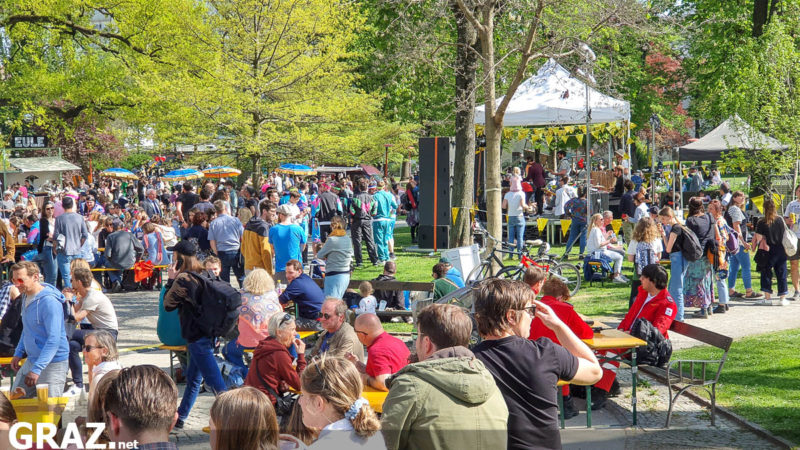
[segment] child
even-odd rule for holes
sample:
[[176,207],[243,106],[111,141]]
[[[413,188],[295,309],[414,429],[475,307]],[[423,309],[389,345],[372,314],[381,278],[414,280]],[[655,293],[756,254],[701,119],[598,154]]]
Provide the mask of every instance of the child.
[[221,270],[221,263],[220,259],[214,256],[209,256],[203,262],[205,270],[209,272],[213,277],[219,277]]
[[512,170],[512,175],[510,178],[510,191],[514,192],[518,192],[522,190],[522,182],[521,171],[519,167],[514,167]]
[[372,295],[374,291],[371,285],[368,281],[362,281],[359,286],[359,291],[362,297],[359,303],[359,307],[355,311],[357,315],[365,313],[370,313],[375,314],[376,310],[377,302],[376,298]]

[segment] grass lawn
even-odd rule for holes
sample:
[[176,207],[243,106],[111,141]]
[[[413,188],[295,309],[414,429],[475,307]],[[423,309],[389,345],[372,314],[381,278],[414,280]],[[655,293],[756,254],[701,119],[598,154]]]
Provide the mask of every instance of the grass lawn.
[[[630,285],[623,285],[607,282],[603,287],[599,282],[590,287],[588,282],[583,282],[579,292],[570,301],[575,307],[577,311],[591,317],[598,317],[621,320],[628,309],[628,300],[630,293]],[[432,280],[431,269],[438,261],[440,255],[430,256],[426,254],[403,251],[404,248],[411,245],[410,228],[404,227],[395,229],[395,249],[397,268],[396,278],[401,281],[414,281],[423,282]],[[382,273],[382,267],[374,267],[370,265],[365,245],[361,244],[365,267],[354,271],[351,279],[358,280],[370,280]],[[623,274],[629,278],[633,276],[633,263],[625,261],[623,265]],[[578,250],[577,246],[572,249],[570,262],[582,268],[582,262],[577,259]],[[554,245],[550,253],[558,255],[563,253],[564,245]],[[753,287],[758,290],[759,273],[752,271]],[[742,280],[739,276],[736,286],[737,291],[744,292]],[[393,331],[410,331],[410,327],[403,324],[394,324],[401,328]],[[751,270],[755,270],[755,264],[751,263]],[[512,265],[512,260],[507,262]]]
[[[800,330],[790,330],[745,338],[734,342],[720,377],[720,383],[717,388],[717,403],[758,424],[773,433],[796,443],[800,441],[800,356]],[[700,359],[720,356],[719,350],[706,347],[698,347],[674,352],[673,358],[685,358]]]

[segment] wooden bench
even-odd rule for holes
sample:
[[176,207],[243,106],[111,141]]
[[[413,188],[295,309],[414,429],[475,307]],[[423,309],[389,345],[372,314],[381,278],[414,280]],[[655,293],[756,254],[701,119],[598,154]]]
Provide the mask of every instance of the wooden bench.
[[[170,266],[166,265],[157,265],[153,267],[153,271],[157,278],[158,285],[159,291],[163,285],[163,280],[162,271],[167,269]],[[95,268],[91,268],[91,272],[96,273],[101,273],[114,271],[123,272],[132,271],[134,268],[124,269],[119,269],[103,267],[99,267]]]
[[688,337],[721,350],[722,354],[720,358],[716,359],[695,360],[689,359],[671,359],[665,368],[643,367],[643,371],[659,379],[666,384],[669,390],[669,407],[665,427],[669,428],[674,405],[678,398],[685,392],[693,387],[700,387],[709,394],[711,405],[711,425],[714,426],[715,420],[716,387],[733,339],[729,337],[684,322],[674,321],[668,331]]
[[[348,289],[358,289],[360,284],[364,281],[368,281],[372,286],[374,290],[391,291],[408,291],[429,292],[433,291],[433,282],[411,282],[399,281],[351,280],[348,285]],[[417,317],[413,312],[413,303],[412,310],[406,310],[402,309],[375,311],[379,317]],[[324,279],[312,279],[320,288],[324,288]]]

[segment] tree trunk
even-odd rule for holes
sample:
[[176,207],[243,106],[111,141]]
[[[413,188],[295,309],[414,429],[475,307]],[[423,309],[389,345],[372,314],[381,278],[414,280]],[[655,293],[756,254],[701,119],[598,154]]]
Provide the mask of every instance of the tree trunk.
[[454,165],[454,181],[452,191],[453,207],[458,208],[453,226],[450,233],[451,248],[472,245],[471,224],[469,211],[473,204],[474,190],[475,138],[474,115],[478,57],[473,48],[477,40],[477,32],[467,19],[457,4],[453,3],[452,8],[456,18],[457,30],[457,40],[455,86],[456,114],[455,118],[456,130],[455,140],[456,144],[456,151]]

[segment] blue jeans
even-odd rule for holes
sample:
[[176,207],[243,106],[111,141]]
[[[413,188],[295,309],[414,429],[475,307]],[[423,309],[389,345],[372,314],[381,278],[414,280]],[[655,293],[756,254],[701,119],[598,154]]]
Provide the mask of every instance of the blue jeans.
[[744,247],[740,245],[739,252],[730,258],[729,264],[728,287],[730,289],[734,289],[739,270],[741,269],[743,283],[746,290],[752,290],[751,271],[751,263],[750,254],[744,250]]
[[729,301],[729,292],[727,286],[726,280],[722,279],[716,279],[717,275],[714,274],[716,284],[716,288],[718,292],[718,299],[720,304],[727,304]]
[[70,262],[74,259],[78,259],[82,256],[78,255],[68,255],[61,253],[57,253],[57,261],[58,269],[61,275],[63,282],[63,287],[68,288],[72,288],[71,283]]
[[[109,271],[107,272],[109,279],[109,281],[112,285],[117,282],[121,282],[122,278],[122,271],[118,270],[113,271]],[[106,268],[114,268],[109,260],[104,260],[103,263]]]
[[186,372],[186,387],[178,411],[180,420],[186,420],[198,394],[202,381],[205,380],[207,386],[212,389],[215,395],[225,391],[226,387],[213,353],[213,344],[211,339],[207,338],[202,338],[187,345],[189,356],[189,363]]
[[41,253],[39,253],[39,260],[43,270],[43,274],[45,278],[45,282],[54,286],[56,285],[58,267],[55,258],[52,253],[52,246],[45,245]]
[[343,298],[343,296],[349,284],[350,278],[349,272],[336,275],[326,275],[324,279],[324,293],[326,298],[331,297],[339,299]]
[[568,255],[570,252],[576,240],[580,238],[579,245],[580,251],[580,255],[584,253],[586,242],[586,232],[585,234],[586,227],[586,223],[578,223],[573,219],[569,230],[569,234],[564,255]]
[[684,321],[684,278],[686,274],[688,263],[680,251],[670,253],[670,257],[671,267],[668,287],[668,291],[677,305],[677,314],[675,320]]
[[230,284],[230,270],[233,269],[235,275],[241,287],[244,277],[244,267],[239,262],[239,250],[235,250],[233,251],[218,251],[217,253],[221,261],[221,268],[220,279]]
[[508,219],[508,242],[516,247],[517,251],[522,251],[524,244],[524,234],[526,225],[524,216],[510,216]]

